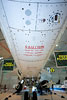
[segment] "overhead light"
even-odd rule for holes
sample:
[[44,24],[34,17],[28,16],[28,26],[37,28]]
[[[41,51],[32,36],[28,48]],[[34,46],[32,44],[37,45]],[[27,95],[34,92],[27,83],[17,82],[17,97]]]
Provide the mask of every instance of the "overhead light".
[[21,80],[21,84],[23,84],[24,80]]
[[59,44],[56,44],[56,48],[58,45]]
[[3,60],[3,57],[0,57],[0,60]]

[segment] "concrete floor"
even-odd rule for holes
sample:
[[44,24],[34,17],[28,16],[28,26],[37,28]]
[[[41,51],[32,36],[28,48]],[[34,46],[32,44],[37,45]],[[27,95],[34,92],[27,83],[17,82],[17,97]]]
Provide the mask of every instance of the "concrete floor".
[[[55,92],[55,93],[54,95],[54,91],[52,95],[48,94],[49,95],[41,95],[37,97],[38,99],[39,100],[67,100],[67,94],[62,92]],[[0,100],[6,100],[4,99],[10,95],[11,95],[13,96],[9,97],[9,99],[7,100],[24,100],[23,97],[25,96],[21,95],[23,96],[19,95],[14,94],[16,95],[12,95],[12,94],[11,92],[8,92],[4,93],[0,93]],[[61,99],[61,96],[64,96],[64,98],[62,97]]]

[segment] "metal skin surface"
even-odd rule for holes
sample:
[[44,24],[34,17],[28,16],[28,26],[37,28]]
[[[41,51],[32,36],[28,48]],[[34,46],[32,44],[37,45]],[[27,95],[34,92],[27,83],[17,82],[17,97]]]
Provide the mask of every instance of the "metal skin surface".
[[22,76],[25,77],[37,76],[38,74],[44,66],[45,63],[50,54],[52,49],[55,44],[56,40],[59,36],[59,35],[62,30],[62,34],[63,33],[65,29],[65,25],[67,14],[67,0],[0,0],[0,19],[1,29],[5,38],[6,41],[8,45],[12,55],[17,65],[18,69],[22,72]]

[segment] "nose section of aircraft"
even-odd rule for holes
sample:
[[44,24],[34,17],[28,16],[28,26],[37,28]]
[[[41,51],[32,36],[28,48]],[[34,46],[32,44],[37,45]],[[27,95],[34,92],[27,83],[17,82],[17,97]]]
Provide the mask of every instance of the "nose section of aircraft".
[[66,20],[67,13],[67,2],[64,0],[29,0],[20,0],[22,1],[16,0],[1,0],[0,3],[0,18],[1,28],[3,32],[3,34],[5,38],[9,48],[12,54],[19,69],[21,69],[24,76],[28,74],[33,76],[38,75],[39,72],[41,68],[43,68],[44,65],[51,52],[53,47],[55,44],[56,40],[60,33],[61,29],[62,29],[64,24]]

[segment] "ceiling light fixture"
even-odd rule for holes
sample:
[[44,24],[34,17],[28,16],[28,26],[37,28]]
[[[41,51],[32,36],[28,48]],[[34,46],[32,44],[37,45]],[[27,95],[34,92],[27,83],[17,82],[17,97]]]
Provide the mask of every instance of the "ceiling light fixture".
[[56,47],[58,47],[58,44],[56,44]]
[[0,57],[0,60],[3,60],[3,57]]

